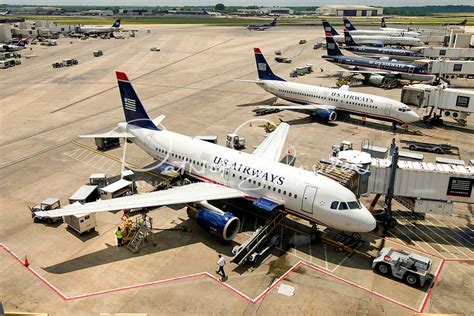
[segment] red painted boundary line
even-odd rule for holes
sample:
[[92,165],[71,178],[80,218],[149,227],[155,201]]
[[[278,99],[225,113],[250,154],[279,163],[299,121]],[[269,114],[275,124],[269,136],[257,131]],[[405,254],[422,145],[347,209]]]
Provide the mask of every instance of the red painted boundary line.
[[[74,300],[102,295],[127,290],[167,283],[169,282],[205,276],[210,278],[234,293],[251,303],[255,304],[264,297],[299,267],[302,265],[306,266],[327,276],[332,277],[346,284],[350,285],[389,302],[418,313],[422,312],[425,308],[433,289],[436,284],[443,267],[446,260],[439,258],[442,260],[434,279],[431,287],[422,303],[422,306],[420,310],[416,310],[416,309],[359,285],[351,281],[342,278],[322,269],[312,265],[303,261],[300,261],[278,278],[274,283],[255,298],[253,299],[234,288],[230,285],[221,281],[217,278],[206,272],[162,280],[128,286],[85,294],[69,297],[63,294],[63,293],[35,271],[29,267],[25,267],[23,261],[12,251],[8,247],[1,243],[0,242],[0,247],[6,251],[12,257],[61,298],[66,301]],[[449,261],[461,261],[453,259]]]
[[433,283],[430,288],[427,294],[420,310],[419,313],[423,313],[433,289],[435,286],[437,282],[438,278],[445,263],[445,260],[442,260],[437,272],[434,281],[433,279]]
[[446,260],[446,258],[430,253],[424,250],[421,250],[411,246],[404,244],[400,242],[396,241],[390,237],[383,238],[391,242],[401,245],[405,247],[421,253],[423,253],[431,256],[442,260]]
[[330,276],[336,278],[336,279],[345,283],[353,286],[359,289],[374,295],[380,298],[388,301],[392,303],[410,310],[416,312],[420,312],[414,308],[394,300],[376,292],[370,290],[366,288],[352,282],[339,277],[335,275],[321,269],[317,267],[315,267],[305,263],[302,263],[305,265],[315,270],[328,276]]

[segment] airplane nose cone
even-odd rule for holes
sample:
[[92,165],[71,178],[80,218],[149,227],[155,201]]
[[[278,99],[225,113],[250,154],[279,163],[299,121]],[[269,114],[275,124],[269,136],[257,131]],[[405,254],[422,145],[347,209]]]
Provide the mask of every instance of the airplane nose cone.
[[371,213],[364,207],[362,209],[358,210],[357,215],[357,224],[353,227],[352,231],[360,233],[369,232],[375,229],[377,224],[375,219]]
[[410,111],[408,117],[406,121],[408,122],[406,123],[413,123],[420,120],[420,116],[416,113],[414,111]]

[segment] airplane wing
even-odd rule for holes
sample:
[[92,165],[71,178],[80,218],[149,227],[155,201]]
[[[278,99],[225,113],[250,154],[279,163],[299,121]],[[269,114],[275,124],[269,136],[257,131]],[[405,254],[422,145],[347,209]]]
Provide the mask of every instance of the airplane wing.
[[81,135],[78,137],[83,138],[132,138],[135,136],[131,134],[124,132],[125,133],[113,131],[109,131],[109,132],[97,134]]
[[39,217],[58,217],[72,215],[77,215],[100,212],[121,210],[126,209],[153,207],[203,201],[208,200],[214,200],[236,198],[240,198],[246,195],[239,190],[210,183],[201,182],[172,188],[168,190],[159,191],[128,196],[107,200],[101,200],[89,203],[77,205],[75,204],[66,206],[66,207],[49,211],[39,211],[34,214]]
[[254,151],[253,154],[259,157],[275,161],[278,161],[286,139],[289,129],[289,124],[285,123],[281,123]]
[[306,105],[266,105],[258,106],[257,105],[256,110],[263,109],[272,109],[287,110],[306,111],[311,112],[315,110],[321,109],[332,110],[336,110],[338,109],[334,106],[330,105],[318,104],[310,104]]

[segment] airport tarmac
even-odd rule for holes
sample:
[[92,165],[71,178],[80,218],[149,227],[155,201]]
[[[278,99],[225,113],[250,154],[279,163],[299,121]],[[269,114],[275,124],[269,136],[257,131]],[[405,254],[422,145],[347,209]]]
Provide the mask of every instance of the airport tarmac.
[[[0,240],[0,297],[7,311],[47,312],[53,315],[84,315],[119,312],[225,314],[391,314],[409,315],[415,312],[468,314],[472,312],[474,268],[472,207],[455,203],[454,217],[427,216],[426,220],[414,222],[406,218],[385,240],[385,244],[426,255],[433,260],[434,281],[422,289],[412,288],[399,281],[372,273],[370,258],[358,255],[349,256],[323,243],[311,244],[305,233],[294,231],[291,245],[280,244],[277,251],[256,268],[241,269],[229,263],[235,243],[223,244],[201,229],[187,215],[185,209],[159,208],[151,213],[155,227],[165,229],[155,234],[156,247],[146,246],[137,255],[116,246],[114,231],[120,223],[121,213],[97,213],[97,233],[79,237],[61,225],[34,224],[28,208],[48,197],[59,197],[64,205],[75,189],[88,182],[90,173],[105,172],[110,176],[119,175],[121,168],[122,147],[98,153],[92,140],[78,139],[78,135],[110,130],[123,118],[114,70],[126,71],[152,118],[165,113],[163,124],[167,129],[188,135],[217,135],[222,145],[226,135],[242,125],[239,134],[247,138],[247,152],[264,139],[265,131],[251,119],[285,120],[291,125],[286,145],[293,147],[297,157],[297,165],[310,167],[321,158],[330,156],[331,145],[350,139],[358,149],[363,139],[372,139],[374,145],[388,147],[392,138],[447,143],[460,147],[460,155],[448,158],[474,159],[473,118],[465,128],[449,123],[444,127],[415,126],[420,133],[392,131],[391,124],[370,120],[364,126],[360,118],[347,117],[330,124],[316,123],[303,114],[284,112],[258,117],[254,116],[252,105],[268,102],[272,96],[253,84],[234,81],[238,79],[256,79],[253,47],[260,47],[276,74],[288,79],[291,68],[312,63],[315,73],[291,80],[334,87],[336,79],[325,75],[338,68],[321,59],[322,50],[313,50],[314,41],[322,41],[323,29],[312,27],[280,27],[264,32],[250,32],[240,27],[216,27],[196,25],[133,25],[132,29],[139,29],[135,38],[100,40],[59,39],[55,47],[32,46],[31,53],[39,56],[22,60],[22,65],[1,71],[0,82],[1,115],[0,122]],[[126,162],[139,166],[148,166],[154,160],[132,145],[128,145]],[[215,273],[218,252],[226,256],[229,278],[222,283]],[[400,99],[400,89],[387,90],[365,86],[350,89]],[[250,215],[235,242],[242,243],[259,223]],[[366,250],[372,251],[383,242],[379,235],[365,234]],[[78,58],[78,66],[53,69],[52,63],[67,58]],[[293,60],[293,64],[276,64],[273,60],[276,48]],[[140,191],[147,191],[153,178],[145,173],[139,177]],[[295,287],[295,295],[290,297],[277,293],[282,284]],[[104,56],[94,58],[91,52],[103,49]],[[424,153],[426,161],[434,161],[435,154]],[[182,226],[189,228],[186,232],[168,229]],[[25,254],[30,264],[28,269],[22,265]],[[308,44],[298,45],[299,39],[308,39]],[[161,48],[160,52],[149,51],[153,47]],[[368,205],[372,199],[364,198],[363,202]]]

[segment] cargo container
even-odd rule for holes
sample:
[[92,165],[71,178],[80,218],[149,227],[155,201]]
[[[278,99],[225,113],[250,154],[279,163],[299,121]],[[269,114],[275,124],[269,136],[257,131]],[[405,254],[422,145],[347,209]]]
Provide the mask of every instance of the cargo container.
[[105,187],[99,189],[101,199],[110,199],[124,196],[133,192],[133,183],[130,181],[123,179],[121,179],[116,182],[112,183]]

